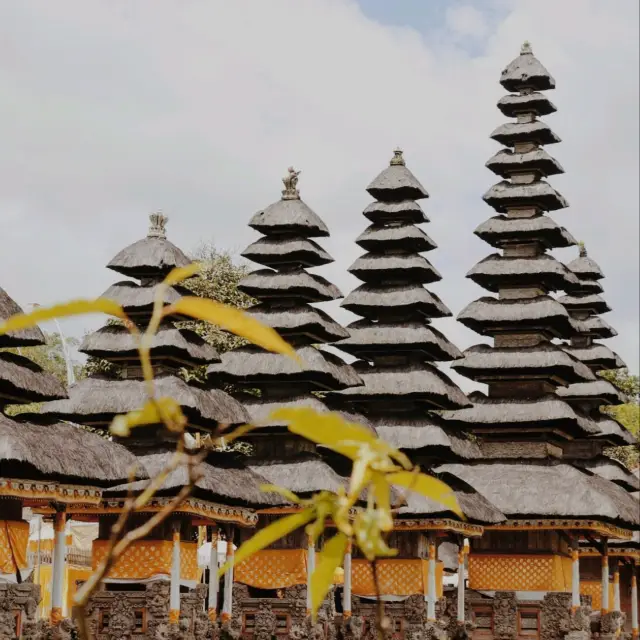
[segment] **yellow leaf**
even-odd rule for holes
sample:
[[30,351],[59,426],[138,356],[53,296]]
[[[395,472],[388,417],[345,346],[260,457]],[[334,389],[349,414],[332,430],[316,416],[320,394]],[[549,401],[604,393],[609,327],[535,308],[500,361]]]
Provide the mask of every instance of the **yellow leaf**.
[[377,509],[380,515],[381,529],[384,531],[390,531],[393,527],[393,519],[391,513],[391,488],[385,476],[380,473],[374,473],[372,478],[371,489],[375,498]]
[[260,491],[268,493],[275,493],[281,495],[293,504],[300,504],[301,500],[296,494],[289,490],[285,488],[270,484],[260,485]]
[[283,340],[275,330],[259,322],[243,311],[212,300],[190,296],[185,296],[164,309],[164,315],[176,314],[189,316],[195,319],[208,322],[219,326],[227,331],[244,338],[266,350],[289,356],[298,361],[299,359],[293,347]]
[[225,563],[225,565],[219,569],[218,576],[220,577],[234,564],[239,564],[255,553],[265,548],[276,541],[308,523],[314,516],[314,511],[311,507],[302,511],[280,519],[274,522],[258,532],[242,545],[235,553],[232,561]]
[[37,307],[31,313],[13,315],[0,325],[0,335],[34,326],[42,322],[64,317],[94,313],[102,313],[126,320],[126,316],[121,306],[115,302],[104,298],[99,298],[92,300],[80,299],[49,307]]
[[164,423],[167,428],[172,431],[181,431],[186,424],[186,420],[179,404],[171,398],[165,397],[147,401],[141,409],[130,412],[126,414],[116,416],[113,420],[110,427],[110,432],[114,435],[121,437],[126,437],[130,435],[131,429],[140,426]]
[[339,533],[326,542],[321,553],[319,555],[319,561],[317,567],[311,577],[311,611],[314,622],[318,611],[328,592],[333,583],[334,575],[338,567],[342,564],[349,539],[343,533]]
[[357,448],[354,443],[376,443],[376,436],[360,424],[348,422],[336,413],[320,413],[310,408],[280,408],[271,413],[270,419],[286,422],[290,431],[316,443],[326,446],[342,453],[341,443],[347,441],[354,444],[350,446],[345,446],[344,450],[353,453]]
[[196,261],[184,267],[177,267],[171,270],[171,272],[165,277],[164,282],[166,285],[171,286],[178,284],[184,280],[193,276],[200,272],[202,265]]
[[419,493],[427,498],[440,503],[451,510],[455,514],[464,519],[464,515],[451,488],[443,482],[435,478],[422,473],[405,471],[386,474],[386,479],[390,484],[402,486],[412,491]]

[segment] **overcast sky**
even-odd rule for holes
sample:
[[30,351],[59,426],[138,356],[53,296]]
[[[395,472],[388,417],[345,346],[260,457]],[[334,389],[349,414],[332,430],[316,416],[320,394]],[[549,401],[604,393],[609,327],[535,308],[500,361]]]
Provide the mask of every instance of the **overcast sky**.
[[[467,303],[485,293],[464,276],[476,262],[494,250],[473,236],[474,227],[493,214],[480,197],[497,180],[483,165],[499,146],[487,137],[505,119],[494,105],[505,92],[498,83],[501,69],[518,54],[522,40],[530,39],[535,54],[556,78],[558,88],[549,95],[559,111],[545,119],[564,142],[548,148],[567,172],[550,180],[572,205],[553,216],[587,246],[606,274],[605,296],[614,310],[607,319],[621,334],[609,343],[638,372],[638,0],[488,0],[473,2],[410,0],[3,0],[0,4],[0,214],[2,221],[1,285],[20,303],[54,303],[71,297],[100,295],[118,276],[103,267],[116,252],[146,234],[148,212],[161,208],[169,217],[169,238],[188,252],[202,240],[212,240],[221,248],[240,251],[257,236],[245,225],[254,212],[279,198],[282,176],[290,164],[302,170],[299,186],[304,200],[326,221],[333,235],[324,245],[337,261],[319,271],[348,293],[358,282],[345,271],[360,252],[353,240],[368,224],[360,213],[370,200],[364,187],[388,162],[396,145],[403,147],[408,165],[431,194],[425,208],[432,221],[427,230],[440,247],[429,256],[445,278],[434,288],[456,315]],[[451,319],[437,324],[463,349],[479,338]],[[78,336],[97,319],[65,321],[65,330]],[[567,262],[578,252],[574,248],[556,254]],[[338,310],[336,317],[345,323],[351,315]]]

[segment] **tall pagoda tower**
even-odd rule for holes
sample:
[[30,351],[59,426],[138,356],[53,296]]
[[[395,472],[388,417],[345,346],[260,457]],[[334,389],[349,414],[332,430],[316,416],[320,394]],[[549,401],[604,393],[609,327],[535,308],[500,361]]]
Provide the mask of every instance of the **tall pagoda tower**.
[[[211,537],[221,535],[232,542],[236,528],[254,527],[257,521],[253,506],[280,504],[259,489],[264,480],[245,467],[237,456],[212,454],[198,469],[200,476],[191,495],[177,512],[156,528],[143,540],[133,543],[109,573],[107,580],[112,586],[94,597],[93,615],[112,627],[117,622],[137,630],[143,622],[137,614],[124,620],[116,614],[122,598],[127,598],[133,608],[144,612],[144,625],[151,636],[163,624],[178,623],[180,616],[186,617],[184,624],[208,624],[193,618],[202,607],[204,596],[200,591],[184,593],[181,606],[180,589],[193,589],[198,581],[197,550],[197,526],[207,526]],[[139,409],[145,402],[147,395],[135,342],[125,326],[107,325],[86,337],[79,350],[87,355],[104,359],[116,366],[116,374],[111,377],[97,374],[81,381],[69,389],[69,399],[45,403],[42,412],[45,417],[65,420],[106,430],[116,415]],[[168,396],[179,402],[188,420],[187,430],[194,435],[216,431],[220,424],[230,425],[246,423],[249,417],[242,405],[225,392],[216,388],[206,389],[179,376],[179,370],[220,361],[217,352],[193,331],[176,327],[175,323],[187,318],[173,317],[164,320],[153,340],[150,350],[157,396]],[[120,303],[129,317],[142,329],[146,328],[152,313],[156,285],[175,267],[187,266],[191,260],[166,238],[166,217],[161,214],[151,214],[148,236],[124,249],[107,265],[110,269],[139,281],[127,280],[112,285],[102,296]],[[136,455],[139,465],[152,477],[167,466],[175,451],[175,438],[162,424],[136,428],[122,443]],[[107,503],[89,510],[81,510],[82,517],[99,520],[99,536],[93,545],[93,564],[97,565],[107,551],[111,531],[129,491],[143,488],[137,484],[124,484],[110,488]],[[132,525],[137,526],[163,507],[188,482],[187,464],[177,468],[167,479],[143,513],[133,517]],[[215,618],[219,609],[216,571],[213,571],[208,606],[210,618]],[[169,305],[183,295],[182,288],[168,289],[164,302]],[[144,592],[127,592],[133,581],[149,585]],[[165,604],[159,608],[153,604],[158,599]]]
[[[283,486],[305,497],[322,490],[335,491],[344,486],[345,480],[317,454],[314,444],[290,433],[285,425],[270,420],[271,411],[284,407],[309,407],[321,412],[329,411],[322,398],[325,392],[348,388],[362,383],[358,375],[337,356],[318,347],[345,338],[348,332],[325,313],[312,305],[342,297],[339,289],[321,276],[311,273],[307,269],[325,265],[333,260],[314,239],[330,235],[326,225],[300,196],[298,185],[299,172],[289,167],[280,199],[254,215],[248,225],[263,235],[248,247],[241,255],[263,267],[250,274],[239,283],[239,288],[259,302],[245,311],[261,322],[273,328],[296,349],[300,363],[281,355],[265,351],[253,345],[241,346],[222,354],[220,363],[208,367],[209,378],[245,390],[238,398],[242,399],[252,423],[263,427],[248,434],[245,439],[251,446],[250,468],[275,485]],[[307,582],[314,562],[315,550],[302,529],[251,557],[235,569],[237,615],[240,625],[254,625],[251,597],[261,597],[275,615],[289,619],[292,626],[304,626],[307,610],[294,607],[296,602],[305,601],[308,595]],[[281,516],[265,513],[259,517],[264,525]],[[323,615],[331,617],[331,603]],[[285,594],[278,599],[278,590]]]
[[[72,425],[61,423],[38,425],[27,421],[26,414],[14,417],[7,414],[7,406],[65,398],[67,394],[61,383],[25,356],[0,350],[0,636],[4,638],[25,637],[36,629],[35,614],[40,597],[39,588],[29,577],[27,557],[30,524],[23,519],[23,509],[27,507],[54,520],[56,534],[52,585],[47,585],[52,591],[52,622],[58,624],[63,612],[63,587],[65,576],[65,521],[68,509],[75,507],[91,508],[99,504],[103,487],[127,480],[136,458],[120,445]],[[45,337],[38,327],[0,335],[0,349],[18,349],[45,344]],[[0,288],[0,323],[23,311],[4,290]],[[136,477],[147,477],[143,472]]]
[[[478,227],[475,234],[499,250],[473,267],[467,277],[498,296],[483,297],[471,303],[457,317],[464,325],[493,340],[493,345],[474,345],[452,366],[459,373],[488,386],[488,393],[474,392],[469,397],[474,406],[442,414],[448,425],[470,430],[478,439],[484,458],[466,463],[445,464],[438,468],[465,479],[508,516],[507,522],[491,526],[482,538],[472,540],[469,562],[469,587],[495,594],[493,617],[482,618],[508,629],[536,629],[558,623],[551,610],[580,609],[578,543],[582,537],[599,538],[606,558],[606,540],[620,536],[628,539],[639,523],[638,505],[623,488],[562,457],[567,442],[600,434],[600,427],[591,417],[559,396],[559,389],[595,383],[592,369],[552,341],[556,338],[570,339],[575,329],[566,308],[549,294],[555,291],[575,292],[580,285],[578,276],[546,251],[575,244],[574,239],[547,214],[568,207],[567,201],[544,178],[563,172],[559,163],[543,148],[560,140],[540,118],[557,110],[543,92],[555,88],[555,81],[524,43],[520,55],[503,70],[500,82],[510,93],[497,103],[503,115],[517,119],[497,128],[490,137],[505,146],[488,161],[487,167],[502,179],[484,195],[484,201],[499,214]],[[586,622],[577,623],[584,632],[589,631]],[[524,602],[539,602],[527,610]]]
[[[389,164],[366,189],[375,200],[363,211],[370,224],[355,242],[367,252],[354,262],[348,271],[364,282],[345,298],[341,306],[362,317],[347,327],[350,336],[336,343],[336,347],[357,358],[353,366],[365,384],[329,395],[333,406],[361,413],[370,421],[380,437],[402,450],[428,471],[436,462],[467,460],[481,454],[476,446],[461,433],[445,428],[433,410],[465,408],[470,404],[465,395],[434,363],[461,358],[461,352],[431,324],[431,319],[452,315],[444,303],[424,286],[442,279],[439,272],[422,254],[435,248],[437,244],[417,225],[429,222],[418,201],[428,197],[427,192],[406,165],[402,150],[396,149]],[[387,614],[399,621],[412,616],[409,609],[428,600],[424,620],[434,621],[436,614],[436,600],[442,595],[441,562],[436,566],[437,543],[450,537],[463,549],[463,537],[481,535],[481,523],[502,521],[502,513],[458,477],[446,473],[440,478],[452,487],[468,519],[465,523],[436,503],[410,495],[406,505],[400,508],[389,543],[400,551],[397,558],[380,561],[380,579],[385,584],[384,597],[398,600],[409,597],[403,604],[387,604]],[[368,563],[355,554],[352,563],[352,589],[355,596],[354,611],[370,615],[371,584]],[[458,622],[465,621],[462,607],[458,612]],[[392,579],[399,571],[405,579]]]

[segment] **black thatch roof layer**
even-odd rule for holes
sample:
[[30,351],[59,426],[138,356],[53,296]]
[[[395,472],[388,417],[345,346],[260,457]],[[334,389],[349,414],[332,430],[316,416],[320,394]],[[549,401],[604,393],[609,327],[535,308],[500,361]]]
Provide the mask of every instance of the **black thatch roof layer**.
[[496,153],[493,157],[488,160],[485,166],[501,177],[506,178],[519,171],[536,171],[545,176],[549,176],[564,173],[564,170],[557,160],[551,156],[543,148],[536,148],[523,153],[517,153],[510,149],[502,149]]
[[281,236],[269,236],[260,238],[244,250],[241,255],[245,258],[259,264],[272,268],[294,264],[309,267],[319,266],[333,262],[333,258],[321,247],[315,242],[306,238]]
[[283,198],[255,214],[249,222],[249,226],[264,235],[285,234],[294,234],[302,238],[323,237],[329,236],[329,232],[324,222],[299,198],[287,199]]
[[513,146],[519,142],[534,142],[540,145],[551,144],[561,142],[561,140],[544,122],[537,120],[533,120],[529,122],[510,122],[499,126],[490,134],[490,138],[506,146]]
[[384,281],[413,282],[421,284],[427,284],[441,280],[442,276],[436,268],[424,257],[416,253],[387,255],[382,253],[366,253],[355,261],[348,270],[353,275],[362,281],[375,284]]
[[602,379],[590,382],[576,383],[566,387],[557,389],[557,394],[564,399],[574,401],[588,401],[590,404],[595,402],[597,406],[607,404],[623,404],[628,402],[628,398],[612,384],[605,380]]
[[492,380],[507,380],[515,377],[539,379],[544,378],[558,378],[567,383],[595,380],[595,376],[588,367],[553,343],[542,343],[532,347],[494,347],[484,344],[471,347],[464,352],[464,357],[451,365],[457,373],[476,381],[485,382]]
[[545,181],[540,180],[528,184],[514,183],[507,181],[503,181],[494,185],[484,194],[483,199],[486,203],[500,213],[504,213],[511,208],[530,206],[535,206],[545,211],[553,211],[565,208],[569,206],[566,199]]
[[516,242],[539,241],[549,249],[568,247],[578,243],[565,228],[560,226],[547,215],[540,215],[524,218],[511,218],[501,215],[491,218],[478,226],[474,232],[480,239],[497,248]]
[[416,200],[428,198],[428,194],[424,188],[410,170],[406,166],[400,150],[394,151],[394,157],[387,168],[386,168],[370,183],[366,189],[369,194],[377,200],[385,202],[400,202],[404,200]]
[[[108,427],[114,416],[139,409],[143,406],[147,398],[147,390],[144,380],[108,380],[96,378],[89,378],[80,381],[69,388],[69,399],[56,401],[44,404],[41,410],[42,415],[84,424]],[[157,397],[171,397],[179,403],[188,419],[190,428],[214,429],[220,424],[239,424],[248,421],[248,415],[242,406],[228,394],[218,389],[205,390],[190,386],[181,379],[173,376],[156,378],[155,385]]]
[[[112,300],[120,304],[128,315],[136,317],[142,317],[146,319],[151,316],[156,294],[156,289],[155,285],[149,286],[143,286],[131,281],[120,281],[110,286],[100,297]],[[189,291],[181,287],[169,287],[165,293],[163,301],[166,306],[175,302],[185,295],[192,295]],[[174,316],[174,320],[187,320],[191,318]]]
[[517,117],[518,114],[534,113],[538,116],[543,116],[548,115],[557,111],[556,106],[543,94],[534,90],[533,92],[524,94],[511,94],[504,96],[498,101],[497,105],[500,111],[507,117]]
[[624,361],[614,352],[604,345],[597,343],[593,343],[587,347],[567,345],[563,346],[566,351],[589,367],[596,371],[605,370],[617,369],[626,367]]
[[136,457],[124,447],[71,424],[60,423],[43,426],[14,420],[0,414],[0,461],[18,463],[24,466],[24,478],[37,480],[43,477],[60,481],[64,480],[82,483],[90,482],[95,485],[104,486],[128,479],[132,469],[136,466],[136,478],[148,478],[146,471],[138,466]]
[[578,463],[577,464],[607,480],[614,482],[626,490],[630,492],[640,491],[640,479],[637,474],[631,471],[620,462],[605,455],[601,455],[594,458]]
[[[45,344],[45,337],[39,327],[32,327],[16,332],[8,333],[0,336],[0,348],[17,347],[37,346]],[[0,322],[3,322],[13,315],[22,314],[23,310],[6,292],[4,289],[0,287]]]
[[389,251],[419,253],[434,250],[438,246],[423,230],[411,223],[401,223],[396,225],[372,224],[356,239],[356,244],[368,251],[374,252]]
[[461,478],[483,495],[510,518],[559,518],[598,519],[617,523],[635,528],[640,524],[640,504],[619,486],[598,476],[565,463],[547,460],[541,461],[495,461],[488,463],[445,464],[435,470],[439,473],[450,473]]
[[[220,359],[216,350],[193,331],[185,329],[179,329],[170,325],[163,325],[154,336],[150,351],[153,360],[172,359],[184,366],[194,366],[207,364]],[[111,361],[123,361],[138,362],[139,358],[137,341],[128,329],[122,325],[106,325],[97,331],[85,337],[78,351],[87,355]]]
[[599,294],[589,294],[585,295],[565,295],[558,298],[558,301],[566,307],[570,311],[574,310],[579,311],[589,311],[596,314],[609,312],[611,309],[604,299]]
[[368,205],[363,211],[363,215],[372,222],[376,224],[397,224],[404,223],[417,224],[430,222],[428,218],[423,211],[419,203],[414,200],[410,199],[409,200],[393,201],[376,201]]
[[522,47],[520,55],[508,64],[501,73],[500,84],[509,91],[520,91],[524,88],[532,88],[538,91],[543,91],[555,88],[555,81],[548,71],[537,59],[533,54],[529,43],[525,42]]
[[605,414],[599,414],[594,416],[594,420],[600,431],[591,438],[598,439],[608,442],[611,446],[624,446],[639,443],[635,436],[615,419]]
[[340,290],[323,277],[315,274],[310,274],[300,268],[295,270],[279,272],[269,269],[264,269],[253,272],[244,278],[238,285],[238,289],[250,296],[260,300],[272,299],[281,300],[285,299],[308,302],[320,302],[334,300],[342,297]]
[[618,335],[617,331],[605,320],[597,316],[591,316],[585,319],[573,318],[572,317],[571,322],[575,332],[591,338],[599,338],[604,339],[614,337]]
[[[194,496],[213,501],[259,507],[282,505],[285,501],[278,495],[261,491],[261,485],[269,484],[269,481],[246,466],[240,463],[231,455],[212,454],[197,468],[201,476],[195,486]],[[161,452],[141,456],[137,459],[150,477],[154,477],[167,466],[173,456],[173,452]],[[188,468],[186,464],[180,466],[171,473],[160,488],[157,494],[171,493],[183,487],[188,481]],[[106,491],[104,495],[124,495],[131,491],[142,491],[147,483],[139,481],[115,486]]]
[[38,365],[25,357],[8,352],[0,352],[0,404],[20,404],[32,402],[39,402],[66,398],[67,394],[65,388],[56,377],[46,372]]
[[335,390],[361,384],[361,380],[352,368],[332,353],[324,352],[312,346],[302,347],[296,351],[303,364],[299,364],[287,356],[264,351],[258,347],[247,345],[225,353],[221,357],[221,362],[208,367],[207,373],[210,378],[223,382],[247,386],[252,388],[291,385],[293,389],[308,388],[312,390]]
[[583,251],[580,256],[572,261],[567,265],[570,270],[582,279],[597,280],[604,278],[604,274],[598,264]]

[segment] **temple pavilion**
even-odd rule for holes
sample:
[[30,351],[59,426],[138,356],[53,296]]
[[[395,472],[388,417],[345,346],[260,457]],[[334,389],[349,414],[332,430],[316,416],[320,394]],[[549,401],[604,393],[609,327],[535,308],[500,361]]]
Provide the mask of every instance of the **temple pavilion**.
[[[638,504],[625,487],[597,472],[598,460],[585,463],[584,446],[599,447],[606,431],[617,431],[594,407],[602,402],[601,387],[620,399],[612,386],[596,378],[591,366],[581,360],[575,350],[553,340],[576,340],[576,325],[569,310],[585,289],[578,269],[568,268],[549,254],[547,250],[576,244],[571,235],[548,215],[569,205],[545,179],[564,170],[544,148],[560,139],[540,118],[557,110],[543,92],[554,88],[556,83],[525,42],[520,55],[503,70],[500,82],[509,93],[497,103],[501,113],[516,120],[500,126],[490,136],[503,146],[486,164],[501,180],[487,191],[483,200],[499,214],[480,225],[475,234],[498,250],[471,268],[468,277],[495,296],[482,297],[468,305],[458,316],[459,321],[479,334],[493,339],[493,345],[481,344],[465,350],[464,357],[451,365],[457,372],[487,386],[489,391],[469,394],[473,407],[443,412],[442,417],[449,425],[470,430],[477,437],[483,458],[462,463],[445,463],[435,470],[460,476],[495,504],[509,520],[486,528],[483,537],[471,539],[468,573],[470,589],[495,598],[479,612],[479,635],[497,627],[515,635],[560,633],[558,611],[575,614],[563,622],[576,631],[589,634],[588,611],[581,607],[580,593],[588,593],[606,615],[612,610],[609,599],[608,540],[629,539],[640,524]],[[580,584],[580,541],[592,540],[602,558],[600,593]],[[563,304],[549,294],[560,291],[568,292]],[[603,615],[601,631],[606,636],[610,628]],[[588,319],[587,325],[604,322]]]

